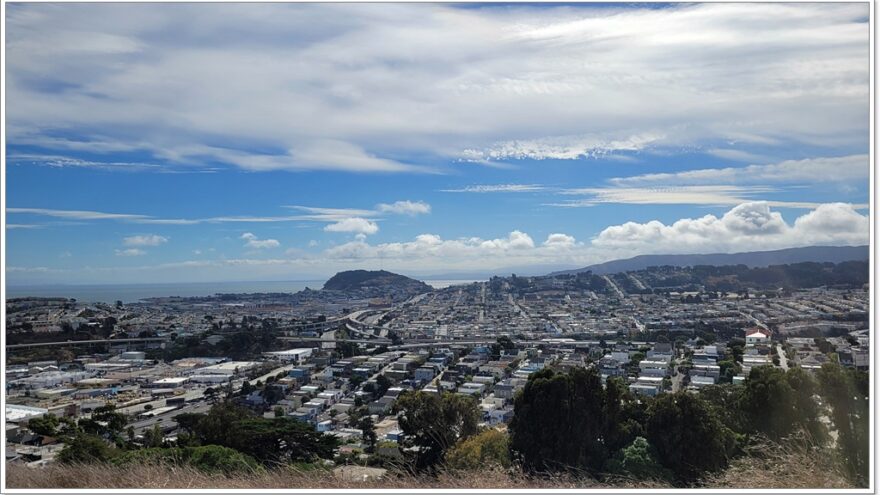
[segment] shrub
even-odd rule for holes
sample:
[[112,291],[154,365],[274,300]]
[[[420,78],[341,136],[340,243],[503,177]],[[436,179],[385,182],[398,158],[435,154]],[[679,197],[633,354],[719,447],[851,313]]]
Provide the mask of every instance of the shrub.
[[488,429],[478,434],[460,441],[446,454],[446,465],[452,469],[477,470],[494,465],[509,467],[511,463],[509,452],[509,438],[506,433],[493,429]]
[[261,471],[262,467],[256,460],[249,456],[232,449],[215,445],[194,447],[158,448],[151,448],[129,451],[113,459],[112,463],[121,466],[144,463],[161,463],[180,466],[187,465],[206,472],[220,472],[225,473]]

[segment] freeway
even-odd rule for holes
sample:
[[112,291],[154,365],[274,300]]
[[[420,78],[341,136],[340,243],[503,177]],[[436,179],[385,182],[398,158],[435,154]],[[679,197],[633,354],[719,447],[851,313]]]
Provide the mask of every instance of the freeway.
[[83,340],[71,340],[56,342],[30,343],[26,344],[14,344],[5,346],[7,350],[38,347],[59,346],[90,345],[106,343],[121,343],[144,342],[166,342],[170,339],[162,337],[148,337],[146,338],[105,339]]

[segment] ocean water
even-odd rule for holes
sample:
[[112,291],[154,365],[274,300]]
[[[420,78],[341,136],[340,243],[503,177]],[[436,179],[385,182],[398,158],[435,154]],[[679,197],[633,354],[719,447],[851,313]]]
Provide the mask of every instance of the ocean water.
[[470,284],[474,282],[482,282],[482,280],[422,280],[427,284],[436,289],[440,289],[455,285],[465,285]]
[[144,298],[177,296],[184,297],[210,296],[219,293],[295,292],[301,291],[307,287],[318,289],[323,286],[324,280],[315,280],[311,281],[277,281],[243,282],[189,283],[150,284],[64,285],[6,286],[6,298],[25,297],[58,297],[73,298],[79,301],[113,303],[118,300],[128,303],[136,302]]
[[[324,285],[325,280],[308,280],[306,281],[275,281],[196,283],[145,284],[61,285],[6,286],[6,298],[29,297],[56,297],[73,298],[79,301],[113,303],[118,300],[129,304],[146,298],[179,296],[180,297],[192,297],[209,296],[220,293],[298,292],[306,288],[319,289]],[[435,288],[444,288],[452,285],[467,284],[474,281],[468,280],[426,280],[425,282]]]

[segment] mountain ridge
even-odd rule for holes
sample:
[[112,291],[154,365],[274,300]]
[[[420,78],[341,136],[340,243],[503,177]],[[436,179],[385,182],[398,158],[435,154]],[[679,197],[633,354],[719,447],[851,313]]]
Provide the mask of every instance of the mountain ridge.
[[590,271],[597,275],[606,275],[615,273],[645,269],[651,266],[669,265],[682,267],[686,266],[705,265],[721,266],[742,264],[752,268],[804,262],[828,262],[861,261],[870,259],[870,245],[860,246],[813,246],[775,250],[732,253],[641,255],[630,258],[613,260],[577,269],[558,271],[548,274],[552,276]]

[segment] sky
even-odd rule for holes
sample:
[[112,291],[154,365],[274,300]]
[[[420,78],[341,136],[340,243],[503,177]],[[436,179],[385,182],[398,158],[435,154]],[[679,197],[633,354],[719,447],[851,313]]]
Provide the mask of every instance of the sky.
[[869,243],[869,4],[633,4],[93,4],[9,3],[6,10],[6,272],[8,284],[144,283],[322,279],[345,269],[386,269],[413,276],[465,277],[515,273],[536,274],[643,254],[738,252],[815,245],[860,245]]

